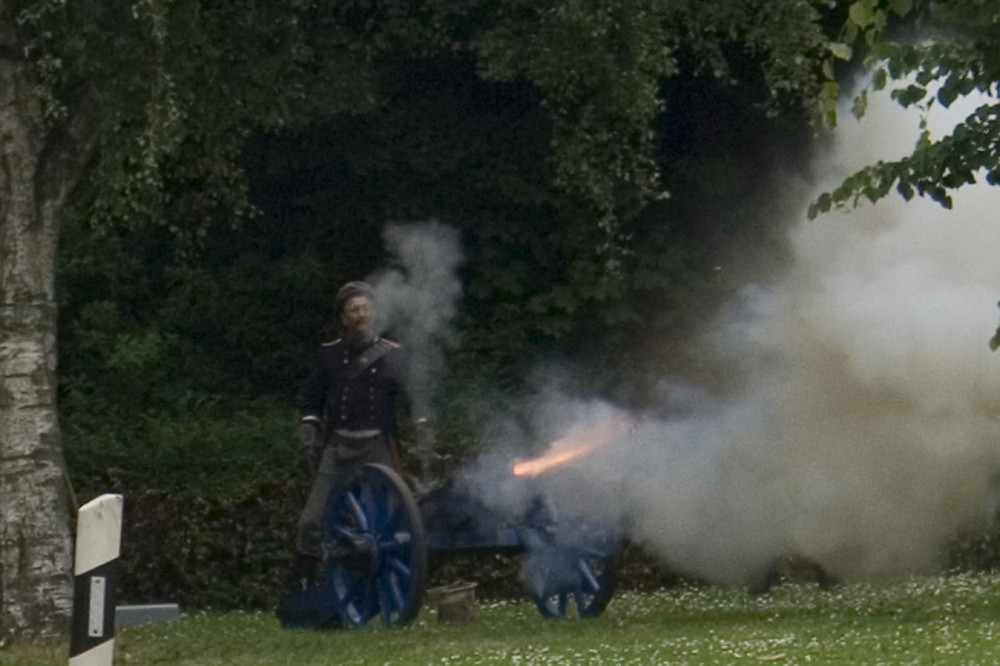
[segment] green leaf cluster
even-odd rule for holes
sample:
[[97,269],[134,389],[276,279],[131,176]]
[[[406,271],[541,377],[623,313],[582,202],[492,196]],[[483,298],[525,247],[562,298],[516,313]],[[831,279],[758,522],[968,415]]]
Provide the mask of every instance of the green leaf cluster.
[[[633,0],[602,6],[578,0],[491,3],[480,0],[394,0],[324,3],[313,0],[264,4],[235,0],[207,3],[196,0],[143,0],[130,6],[83,0],[78,3],[20,0],[4,7],[3,25],[16,25],[16,44],[44,67],[46,96],[56,119],[91,108],[99,118],[99,156],[91,174],[93,220],[136,225],[160,220],[166,207],[179,204],[166,191],[178,168],[215,196],[220,207],[244,218],[251,211],[234,160],[248,131],[301,127],[340,114],[359,116],[393,107],[392,92],[384,87],[384,69],[401,58],[470,57],[483,80],[529,83],[537,92],[549,125],[551,187],[579,200],[612,248],[617,220],[629,217],[663,189],[655,153],[654,122],[663,105],[660,83],[676,73],[676,49],[692,47],[717,76],[727,76],[720,43],[737,42],[759,56],[773,97],[791,92],[811,100],[820,94],[811,60],[826,47],[815,2],[804,0],[750,3]],[[196,218],[207,206],[185,201]]]
[[[880,90],[898,81],[890,96],[903,107],[926,111],[936,104],[946,108],[972,94],[995,98],[1000,80],[1000,22],[1000,4],[988,0],[973,2],[878,2],[867,0],[851,4],[843,41],[863,40],[866,51],[864,64],[871,72],[871,89]],[[982,178],[994,185],[1000,175],[1000,128],[997,124],[997,104],[985,100],[978,109],[957,125],[951,134],[933,141],[925,131],[909,156],[892,162],[879,162],[855,173],[833,192],[821,195],[810,207],[810,216],[855,203],[862,197],[875,202],[894,189],[907,200],[916,195],[927,196],[948,209],[952,204],[951,191]],[[925,41],[892,38],[893,17],[903,17],[930,35]],[[862,92],[855,106],[856,114],[864,113],[866,91]]]

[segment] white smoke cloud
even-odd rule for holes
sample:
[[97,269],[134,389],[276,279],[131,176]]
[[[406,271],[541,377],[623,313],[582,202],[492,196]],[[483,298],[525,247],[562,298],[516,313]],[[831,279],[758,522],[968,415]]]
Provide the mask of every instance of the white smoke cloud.
[[[635,447],[643,462],[632,495],[639,537],[678,565],[723,582],[751,581],[775,556],[808,556],[845,579],[873,579],[934,567],[943,544],[959,530],[982,518],[991,477],[999,467],[1000,358],[991,355],[986,344],[996,324],[1000,271],[994,248],[1000,247],[1000,226],[992,213],[1000,202],[1000,190],[981,185],[959,193],[952,212],[924,199],[906,203],[895,197],[854,211],[801,222],[790,230],[793,265],[777,282],[748,290],[738,317],[706,336],[707,348],[746,372],[743,389],[725,404],[693,420],[652,426],[646,444]],[[908,152],[916,138],[916,120],[885,99],[875,99],[867,117],[838,131],[832,153],[821,160],[830,168],[819,190],[830,188],[863,164]],[[651,474],[659,448],[698,448],[684,473]],[[954,124],[954,113],[931,121]]]
[[459,233],[456,229],[431,220],[423,223],[389,225],[384,232],[385,246],[392,256],[396,267],[383,272],[371,279],[375,290],[379,331],[391,330],[407,351],[409,371],[407,386],[415,414],[433,418],[433,406],[437,383],[442,370],[444,350],[454,341],[453,322],[462,290],[462,283],[458,272],[464,262]]
[[[873,206],[805,221],[792,225],[789,235],[793,261],[787,272],[766,284],[751,285],[699,341],[705,354],[738,378],[739,389],[711,400],[679,382],[669,386],[684,406],[674,418],[641,421],[633,434],[574,465],[575,484],[556,490],[564,502],[629,521],[631,536],[660,554],[668,564],[722,583],[745,584],[761,576],[776,558],[790,555],[810,558],[844,580],[874,580],[936,567],[944,544],[961,529],[982,524],[994,502],[989,490],[1000,465],[1000,355],[991,354],[987,342],[996,328],[1000,277],[999,189],[981,185],[959,191],[952,212],[922,198],[907,203],[894,196]],[[876,96],[866,117],[838,129],[831,153],[819,158],[825,177],[812,196],[832,187],[864,164],[909,153],[918,134],[915,116]],[[930,117],[932,127],[948,127],[972,109]]]
[[[995,482],[1000,465],[1000,354],[991,354],[987,342],[996,328],[1000,293],[1000,220],[1000,190],[982,185],[958,191],[952,212],[922,198],[906,203],[894,196],[876,204],[806,222],[804,210],[787,235],[793,261],[782,275],[748,287],[697,341],[703,355],[727,372],[729,392],[716,396],[682,378],[663,378],[661,417],[639,420],[631,433],[553,475],[539,479],[551,499],[578,514],[601,517],[627,526],[631,537],[657,553],[671,566],[727,585],[754,582],[781,556],[808,557],[844,580],[875,580],[936,567],[943,545],[961,529],[982,524],[996,505]],[[400,267],[374,279],[381,315],[415,358],[417,394],[430,399],[462,287],[456,273],[463,261],[457,233],[441,224],[390,227],[384,238]],[[522,511],[524,484],[510,476],[511,451],[531,441],[552,441],[576,425],[585,426],[620,413],[602,401],[568,400],[565,376],[533,397],[515,418],[505,413],[493,430],[504,445],[469,466],[462,478],[485,505]],[[877,95],[860,123],[847,119],[818,165],[825,175],[809,198],[832,187],[862,165],[908,153],[917,137],[916,119]],[[954,113],[929,117],[938,134],[958,119]]]

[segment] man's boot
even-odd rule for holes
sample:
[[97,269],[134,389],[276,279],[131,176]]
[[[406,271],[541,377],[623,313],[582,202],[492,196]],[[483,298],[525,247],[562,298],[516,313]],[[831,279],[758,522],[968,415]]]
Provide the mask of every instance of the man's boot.
[[291,584],[291,591],[303,591],[317,586],[320,558],[305,554],[297,554],[293,566]]

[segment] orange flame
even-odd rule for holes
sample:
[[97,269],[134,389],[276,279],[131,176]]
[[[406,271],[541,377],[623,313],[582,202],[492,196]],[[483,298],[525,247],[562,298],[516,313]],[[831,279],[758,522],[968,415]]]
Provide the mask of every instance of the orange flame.
[[609,417],[579,432],[553,442],[548,447],[548,452],[540,456],[520,461],[514,464],[512,471],[515,476],[535,477],[547,471],[564,465],[580,458],[603,446],[625,432],[633,422],[625,417]]

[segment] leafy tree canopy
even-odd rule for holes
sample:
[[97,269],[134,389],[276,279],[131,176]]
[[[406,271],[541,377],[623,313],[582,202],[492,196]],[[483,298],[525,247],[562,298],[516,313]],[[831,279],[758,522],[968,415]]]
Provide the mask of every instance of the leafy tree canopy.
[[[336,152],[348,162],[337,175],[358,189],[349,209],[367,211],[349,221],[376,227],[389,219],[419,219],[454,211],[442,193],[428,186],[463,173],[463,190],[448,196],[482,199],[473,234],[483,257],[473,288],[482,300],[500,303],[496,318],[532,321],[544,336],[566,337],[579,322],[597,316],[614,323],[634,320],[638,315],[625,304],[628,264],[652,267],[660,260],[640,255],[646,241],[631,220],[664,190],[697,187],[694,177],[664,163],[661,148],[674,129],[657,123],[668,106],[685,103],[664,83],[678,73],[681,53],[695,70],[735,88],[751,78],[756,104],[775,114],[785,105],[811,109],[823,97],[823,64],[838,53],[821,28],[826,2],[791,0],[750,3],[636,0],[601,7],[581,0],[490,3],[481,0],[361,1],[331,4],[305,0],[275,4],[148,0],[131,7],[22,1],[11,10],[21,26],[21,47],[46,62],[50,115],[57,120],[85,90],[101,103],[100,148],[79,215],[91,224],[135,226],[162,223],[192,247],[204,244],[210,227],[221,234],[254,213],[243,168],[266,137],[301,137],[293,179],[280,181],[282,189],[308,190],[304,156]],[[456,82],[494,100],[492,107],[465,103],[454,90],[433,94],[442,81]],[[345,221],[315,209],[314,229],[302,224],[282,237],[316,238],[323,226]],[[415,198],[396,207],[385,193],[407,187]],[[734,66],[733,51],[744,52],[752,73]],[[480,174],[471,189],[464,176]]]
[[[851,45],[860,50],[864,65],[871,73],[870,89],[880,90],[895,84],[891,97],[904,107],[927,109],[936,104],[947,108],[958,99],[975,93],[996,99],[1000,77],[1000,4],[994,0],[955,1],[895,0],[859,0],[850,4],[839,48],[849,57]],[[990,101],[982,104],[946,136],[933,141],[926,126],[911,155],[895,161],[880,161],[850,176],[838,188],[819,197],[810,207],[810,217],[836,208],[857,203],[862,197],[874,202],[889,194],[893,188],[908,201],[916,194],[929,197],[948,209],[952,206],[951,191],[982,178],[992,185],[1000,183],[1000,104]],[[864,114],[867,88],[855,99],[854,113]]]
[[[753,155],[756,172],[774,135],[744,119],[788,112],[797,119],[821,97],[824,61],[834,57],[821,23],[826,3],[792,0],[747,3],[631,1],[609,9],[576,0],[494,3],[466,1],[309,3],[296,2],[264,7],[236,2],[201,7],[193,0],[178,0],[159,7],[156,32],[146,3],[133,12],[99,7],[126,37],[118,53],[86,52],[108,104],[127,92],[127,102],[105,119],[100,155],[74,219],[103,230],[99,243],[76,223],[63,226],[60,350],[61,398],[70,461],[78,470],[90,441],[122,441],[120,459],[132,459],[140,435],[117,428],[135,413],[181,415],[225,412],[253,395],[288,405],[322,322],[316,305],[340,280],[364,274],[379,262],[378,228],[388,220],[459,220],[470,257],[463,347],[476,357],[475,375],[497,359],[511,377],[523,369],[508,362],[540,342],[607,360],[604,348],[643,349],[623,342],[659,313],[687,309],[707,278],[696,275],[703,248],[731,231],[696,227],[698,200],[712,201],[714,217],[749,227],[747,211],[737,208],[754,185],[727,152],[738,144]],[[84,77],[55,66],[49,79],[54,100],[72,100],[70,84]],[[65,5],[24,24],[71,32]],[[717,151],[696,155],[680,138],[699,126],[698,145],[717,144]],[[654,212],[638,213],[664,190],[672,193]],[[45,45],[56,55],[64,46],[54,39]],[[160,59],[147,46],[164,42]],[[683,91],[695,81],[701,97]],[[148,421],[141,432],[163,432]]]
[[[294,127],[342,113],[360,115],[393,102],[380,85],[380,68],[391,59],[469,53],[483,79],[527,82],[538,89],[551,125],[553,186],[580,197],[606,229],[662,189],[654,153],[653,121],[661,109],[660,81],[676,72],[676,49],[691,47],[718,76],[728,75],[720,44],[737,41],[760,55],[774,97],[788,91],[810,103],[820,97],[818,62],[832,53],[819,25],[821,2],[802,0],[739,3],[632,0],[602,5],[578,0],[490,3],[479,0],[358,0],[336,3],[301,0],[279,3],[144,0],[131,4],[45,0],[13,0],[0,7],[0,47],[38,62],[48,117],[57,122],[85,102],[98,112],[100,157],[90,179],[103,192],[92,212],[105,219],[134,224],[161,218],[165,207],[180,207],[217,216],[246,213],[245,187],[235,161],[248,129]],[[170,170],[200,185],[199,192],[166,193],[163,174]]]

